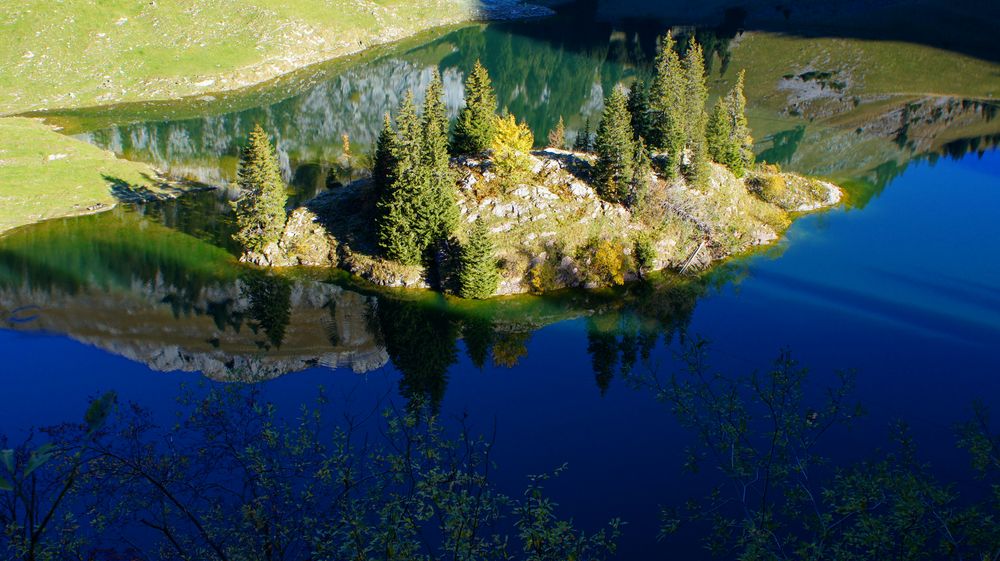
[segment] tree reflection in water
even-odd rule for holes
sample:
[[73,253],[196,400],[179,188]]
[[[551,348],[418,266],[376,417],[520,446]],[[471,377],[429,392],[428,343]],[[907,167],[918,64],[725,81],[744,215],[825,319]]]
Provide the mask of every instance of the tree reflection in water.
[[[504,495],[490,482],[492,438],[474,435],[463,421],[442,423],[437,416],[462,339],[472,364],[513,367],[525,357],[536,327],[582,315],[597,385],[603,394],[616,376],[667,405],[701,443],[685,455],[686,466],[722,480],[702,500],[663,506],[661,536],[669,550],[678,528],[705,536],[706,545],[722,558],[838,560],[869,559],[1000,559],[1000,441],[983,406],[958,432],[958,445],[970,453],[979,478],[972,493],[936,479],[939,472],[921,463],[904,425],[893,426],[884,456],[854,465],[822,454],[821,436],[853,422],[861,412],[852,399],[853,376],[845,373],[818,403],[809,397],[807,372],[784,352],[768,372],[738,378],[711,369],[708,344],[685,335],[695,304],[715,283],[730,282],[738,269],[727,274],[694,281],[666,277],[605,294],[565,293],[521,307],[518,301],[470,310],[385,295],[358,299],[368,311],[360,326],[383,346],[401,375],[399,390],[408,405],[398,409],[392,399],[377,404],[366,414],[350,417],[324,397],[290,418],[264,397],[256,379],[192,390],[183,396],[176,424],[162,424],[152,411],[106,397],[95,401],[83,423],[50,427],[16,443],[0,442],[0,551],[10,560],[119,559],[236,560],[387,559],[600,559],[614,555],[620,522],[587,534],[559,516],[537,477],[521,498]],[[250,272],[240,278],[241,294],[250,304],[239,318],[218,312],[225,325],[247,324],[262,331],[261,352],[281,346],[288,324],[290,296],[306,287],[286,278]],[[333,346],[349,335],[336,330],[337,301],[324,298],[322,334]],[[660,341],[678,352],[682,369],[670,373],[654,366],[653,350]]]
[[455,320],[443,311],[422,306],[418,303],[389,298],[381,298],[374,305],[373,315],[377,318],[377,329],[376,338],[383,343],[395,367],[401,371],[400,393],[412,402],[425,403],[433,410],[437,410],[446,390],[448,369],[457,359],[459,326]]
[[248,314],[251,320],[250,327],[256,333],[262,329],[268,341],[257,343],[263,349],[280,348],[291,318],[291,305],[292,281],[281,276],[254,271],[242,275],[241,293],[249,300]]

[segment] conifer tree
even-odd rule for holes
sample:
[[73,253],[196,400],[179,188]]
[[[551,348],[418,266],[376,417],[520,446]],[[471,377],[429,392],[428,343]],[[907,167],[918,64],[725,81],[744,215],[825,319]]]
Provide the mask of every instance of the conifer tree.
[[660,39],[655,65],[655,74],[650,90],[651,126],[647,141],[654,150],[665,153],[667,158],[666,169],[667,176],[672,178],[676,175],[680,162],[681,153],[686,144],[685,101],[686,96],[684,73],[680,58],[677,53],[672,35],[669,31],[665,36]]
[[633,166],[635,154],[633,133],[626,95],[621,87],[616,87],[606,101],[603,115],[597,133],[595,144],[597,159],[593,171],[596,187],[603,198],[615,202],[624,202],[628,200],[634,171]]
[[652,124],[650,104],[650,93],[648,84],[644,80],[639,80],[633,84],[628,97],[628,107],[631,117],[632,126],[636,139],[640,138],[648,138],[652,131]]
[[747,169],[754,164],[753,140],[746,116],[746,100],[744,92],[744,83],[745,73],[742,69],[738,76],[737,82],[726,98],[726,106],[731,124],[732,154],[732,159],[729,167],[737,177],[742,177]]
[[233,204],[236,216],[237,230],[234,237],[246,251],[257,252],[263,250],[266,246],[279,240],[286,223],[285,205],[287,200],[286,186],[282,180],[275,151],[267,135],[258,123],[249,136],[249,143],[242,149],[239,164],[237,181],[240,191],[240,196]]
[[706,139],[708,144],[709,154],[712,160],[727,167],[731,165],[732,149],[731,135],[732,131],[731,121],[726,106],[725,99],[719,99],[710,115],[706,129]]
[[707,120],[707,115],[703,112],[694,116],[697,128],[700,132],[693,135],[689,141],[689,149],[690,159],[685,169],[685,176],[693,187],[700,188],[704,188],[708,183],[711,170],[709,163],[709,159],[708,147],[705,132]]
[[453,147],[455,153],[468,155],[481,153],[488,150],[494,133],[493,125],[497,107],[497,101],[488,72],[478,59],[466,82],[465,102],[466,106],[461,112],[456,125]]
[[652,163],[644,140],[641,136],[634,144],[633,169],[633,175],[631,181],[629,199],[625,201],[626,205],[632,208],[639,208],[643,207],[648,199],[652,186],[652,178],[653,174]]
[[499,276],[494,246],[484,223],[481,219],[477,219],[470,233],[468,241],[463,245],[461,250],[459,280],[461,297],[471,299],[483,299],[488,298],[496,292],[499,282]]
[[395,177],[397,142],[396,134],[393,128],[390,116],[387,112],[384,117],[383,125],[376,142],[375,153],[373,159],[372,178],[374,186],[375,200],[380,200],[384,194],[395,181]]
[[709,156],[706,135],[707,116],[705,106],[708,96],[703,51],[700,45],[693,38],[683,61],[685,77],[685,127],[686,149],[690,155],[686,170],[686,176],[693,185],[701,187],[707,183],[709,171],[708,160]]
[[423,201],[418,205],[422,219],[419,225],[422,246],[426,249],[436,242],[446,238],[453,232],[458,223],[459,213],[455,198],[455,182],[450,167],[450,156],[448,150],[448,119],[443,97],[443,85],[439,74],[435,68],[433,79],[426,92],[422,123],[423,147],[422,165],[426,168],[428,179]]
[[397,115],[397,134],[395,142],[393,180],[387,187],[378,203],[379,217],[377,224],[377,235],[379,247],[387,258],[406,264],[420,264],[424,247],[424,232],[420,227],[421,207],[426,198],[429,175],[422,162],[423,148],[423,135],[414,104],[412,92],[408,92]]
[[564,149],[565,145],[565,139],[566,135],[565,128],[565,124],[562,116],[560,116],[556,126],[549,132],[548,139],[548,143],[549,147],[559,149]]
[[753,142],[745,114],[746,99],[743,93],[744,74],[741,70],[736,84],[732,90],[716,104],[708,124],[707,133],[710,154],[713,160],[728,167],[738,177],[743,177],[747,168],[754,163]]
[[578,131],[573,149],[578,152],[589,152],[591,148],[590,118],[588,117],[585,123],[584,129],[582,131]]

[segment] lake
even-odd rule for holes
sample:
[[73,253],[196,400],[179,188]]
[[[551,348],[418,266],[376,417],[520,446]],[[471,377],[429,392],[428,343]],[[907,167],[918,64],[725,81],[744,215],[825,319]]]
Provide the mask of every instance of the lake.
[[[420,403],[440,413],[449,437],[461,442],[461,426],[492,441],[490,478],[501,491],[518,498],[532,475],[567,468],[544,484],[560,515],[590,533],[615,516],[625,521],[616,559],[709,557],[702,545],[714,524],[697,520],[658,540],[664,513],[705,497],[727,474],[706,455],[697,474],[685,469],[691,451],[706,447],[712,402],[694,412],[676,408],[686,398],[674,383],[691,373],[691,352],[704,352],[708,384],[690,386],[694,394],[770,369],[785,351],[809,372],[800,385],[806,403],[820,403],[841,372],[853,372],[850,402],[858,401],[867,413],[829,428],[814,450],[831,461],[817,466],[823,477],[862,460],[884,458],[896,420],[908,424],[920,463],[974,501],[985,493],[959,443],[958,424],[973,419],[975,402],[1000,408],[1000,221],[1000,131],[995,102],[958,95],[885,97],[857,86],[812,88],[803,68],[771,68],[747,54],[747,42],[766,40],[723,28],[698,31],[710,54],[713,92],[725,91],[739,64],[748,68],[751,111],[760,157],[794,171],[832,178],[847,187],[847,202],[839,208],[799,218],[778,244],[694,278],[661,277],[607,292],[569,292],[468,304],[428,293],[379,291],[333,271],[304,270],[278,276],[244,268],[235,259],[225,197],[205,192],[164,204],[133,207],[21,228],[0,239],[0,332],[3,434],[23,437],[30,428],[79,420],[91,399],[108,391],[148,408],[151,420],[169,427],[189,391],[199,394],[251,377],[283,417],[292,418],[324,390],[323,408],[339,419]],[[301,199],[350,179],[359,167],[341,152],[341,135],[348,133],[357,155],[368,149],[384,113],[393,109],[408,89],[422,90],[436,66],[443,74],[449,108],[457,114],[465,72],[478,57],[491,70],[500,102],[531,125],[539,139],[563,115],[573,135],[588,119],[596,127],[604,92],[647,71],[653,39],[663,24],[646,22],[614,26],[565,15],[545,21],[458,28],[312,70],[252,93],[179,103],[69,112],[49,116],[89,142],[200,182],[225,186],[234,176],[237,148],[256,121],[274,133],[284,172]],[[827,421],[821,404],[806,413],[807,423]]]

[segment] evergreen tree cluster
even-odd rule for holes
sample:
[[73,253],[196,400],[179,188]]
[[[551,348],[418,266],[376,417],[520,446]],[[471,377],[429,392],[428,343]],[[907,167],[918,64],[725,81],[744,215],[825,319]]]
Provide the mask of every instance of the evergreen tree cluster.
[[744,92],[744,74],[741,70],[736,84],[728,94],[717,102],[707,125],[707,135],[710,155],[713,160],[728,167],[738,177],[743,177],[746,171],[754,162],[753,141],[745,113],[746,103]]
[[[377,140],[372,162],[375,233],[378,246],[384,257],[408,265],[419,265],[444,249],[460,227],[455,178],[450,166],[452,155],[480,155],[490,151],[498,177],[514,180],[531,164],[529,154],[535,140],[530,128],[507,113],[497,116],[497,101],[487,69],[477,61],[466,81],[465,103],[451,139],[441,76],[436,70],[419,112],[412,92],[407,92],[394,120],[387,113]],[[652,155],[657,153],[667,179],[683,173],[695,187],[707,183],[710,158],[741,176],[753,162],[752,141],[745,114],[744,77],[742,71],[734,88],[716,104],[710,116],[706,110],[708,91],[703,50],[693,39],[682,58],[671,35],[661,37],[653,77],[648,81],[638,81],[629,92],[617,86],[605,101],[605,109],[594,136],[589,118],[576,136],[574,150],[598,153],[593,169],[594,186],[604,199],[635,208],[644,206],[654,182]],[[234,204],[239,229],[235,237],[247,251],[260,251],[279,239],[284,228],[286,196],[273,146],[264,131],[257,125],[241,155],[239,174],[241,196]],[[467,298],[486,298],[495,292],[499,281],[495,251],[484,223],[478,220],[458,253],[457,292]],[[566,144],[565,123],[561,117],[547,139],[550,146],[561,149]]]
[[235,210],[237,230],[233,237],[247,252],[258,252],[279,240],[286,224],[286,215],[285,206],[287,199],[286,187],[282,179],[275,151],[267,135],[258,123],[251,132],[248,143],[241,151],[238,169],[237,182],[240,193],[238,199],[231,204]]
[[434,244],[447,238],[458,225],[458,210],[455,200],[455,183],[450,167],[448,121],[443,98],[443,86],[439,75],[436,71],[427,91],[422,114],[418,115],[411,91],[407,94],[397,115],[395,131],[388,117],[384,123],[376,146],[373,170],[373,178],[377,199],[376,220],[378,244],[386,257],[408,265],[420,264]]
[[[692,39],[683,57],[678,54],[673,36],[668,32],[660,41],[653,76],[649,82],[638,80],[627,95],[617,87],[605,101],[605,108],[594,144],[597,156],[594,172],[595,185],[604,198],[631,206],[641,205],[650,187],[651,169],[650,152],[661,154],[664,161],[663,173],[669,180],[682,172],[692,185],[703,188],[708,180],[710,159],[727,166],[740,178],[753,162],[752,140],[745,115],[746,100],[743,93],[743,72],[734,88],[716,107],[711,116],[707,113],[708,90],[704,56],[701,46]],[[578,150],[589,150],[589,132],[583,132],[574,147]]]
[[603,115],[597,131],[595,146],[598,157],[593,169],[593,178],[602,197],[607,200],[624,203],[628,203],[632,197],[631,190],[635,167],[635,141],[626,95],[621,87],[616,87],[606,101]]
[[[478,61],[466,82],[466,105],[459,117],[453,139],[449,139],[449,124],[444,99],[442,81],[437,70],[427,90],[422,111],[418,114],[412,91],[408,93],[397,112],[395,126],[387,114],[376,144],[372,172],[376,202],[375,219],[378,246],[385,257],[409,265],[419,265],[437,248],[445,247],[459,226],[459,210],[456,201],[456,181],[450,167],[451,154],[476,155],[491,150],[497,151],[496,142],[506,122],[496,116],[496,99],[487,70]],[[499,281],[493,247],[484,224],[476,223],[467,242],[461,249],[458,267],[459,293],[466,298],[486,298],[493,294]],[[526,150],[530,150],[533,139],[528,130]]]
[[644,137],[637,132],[637,127],[644,130],[644,122],[635,120],[634,115],[646,115],[642,112],[632,112],[632,108],[643,93],[644,86],[640,85],[636,90],[638,94],[628,94],[618,86],[606,100],[604,112],[597,133],[594,145],[597,155],[593,173],[595,187],[604,199],[634,208],[642,205],[646,199],[652,184],[653,171],[650,153]]

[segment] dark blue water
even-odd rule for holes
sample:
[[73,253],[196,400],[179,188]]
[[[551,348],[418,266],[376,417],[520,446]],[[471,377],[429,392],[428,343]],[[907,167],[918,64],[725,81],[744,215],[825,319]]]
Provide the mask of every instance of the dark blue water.
[[[955,424],[969,418],[974,399],[1000,408],[1000,232],[1000,153],[994,151],[953,160],[913,163],[862,209],[843,208],[800,218],[775,250],[731,264],[725,283],[699,298],[685,332],[710,341],[712,367],[732,377],[767,368],[783,348],[813,373],[806,392],[819,392],[841,368],[857,371],[857,396],[869,413],[851,428],[835,431],[822,443],[825,455],[844,463],[866,457],[886,445],[889,423],[900,418],[911,425],[921,455],[945,481],[968,480],[968,457],[955,448]],[[700,493],[711,472],[694,477],[682,471],[683,448],[697,441],[648,390],[636,389],[617,370],[604,391],[598,386],[588,342],[588,319],[571,319],[532,332],[517,367],[475,366],[462,351],[448,370],[440,411],[445,419],[467,413],[473,430],[488,434],[496,427],[495,480],[502,489],[517,495],[528,475],[549,472],[565,463],[570,469],[547,486],[562,513],[586,530],[598,527],[615,515],[627,521],[619,558],[660,557],[683,550],[694,558],[703,555],[696,532],[682,533],[669,542],[656,541],[659,506],[679,503]],[[198,373],[161,372],[59,333],[0,330],[2,406],[0,424],[4,433],[15,434],[28,428],[78,418],[89,398],[111,389],[167,418],[182,384],[198,384]],[[391,363],[367,374],[316,366],[266,382],[265,393],[289,411],[314,398],[318,385],[326,386],[345,410],[364,410],[383,398],[398,399],[399,371]],[[670,344],[660,338],[648,361],[641,361],[632,372],[668,372],[678,367],[676,335]]]

